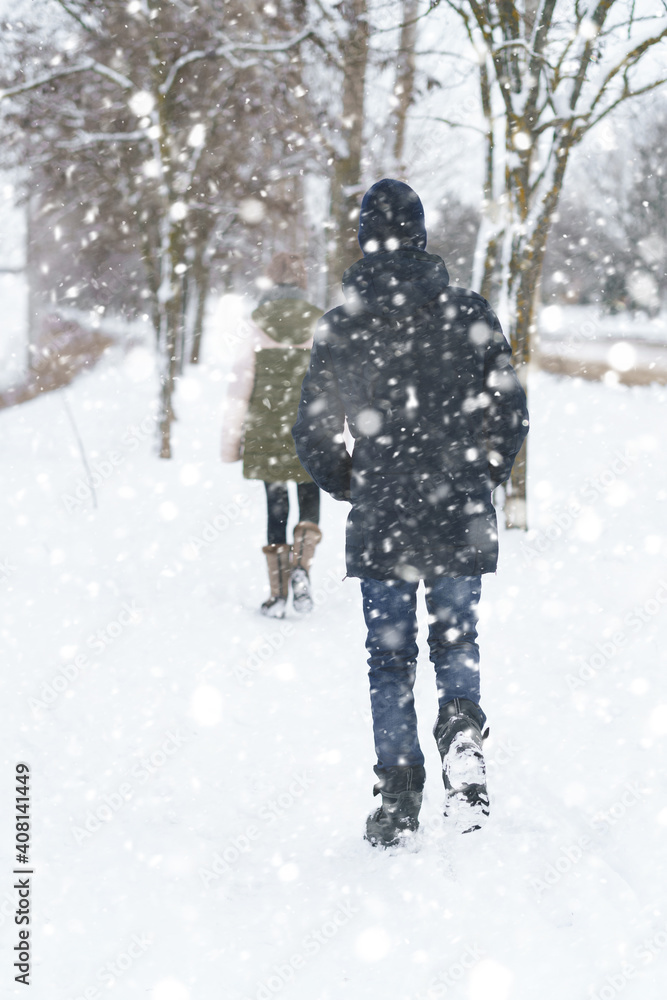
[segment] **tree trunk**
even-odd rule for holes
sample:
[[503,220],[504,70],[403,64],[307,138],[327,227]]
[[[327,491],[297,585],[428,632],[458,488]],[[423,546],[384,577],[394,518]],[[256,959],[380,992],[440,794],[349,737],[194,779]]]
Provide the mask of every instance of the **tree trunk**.
[[190,364],[198,364],[200,359],[204,325],[205,311],[210,285],[210,268],[204,265],[202,254],[197,256],[193,264],[194,277],[197,299],[196,311],[194,318],[192,341],[190,359]]
[[164,310],[165,336],[163,342],[163,351],[160,400],[161,404],[159,425],[160,435],[160,458],[168,459],[172,458],[171,443],[171,426],[174,419],[173,396],[175,385],[175,379],[178,372],[178,364],[177,347],[182,325],[182,314],[180,300],[180,295],[175,295]]
[[177,344],[177,374],[182,375],[184,371],[188,349],[188,336],[190,325],[189,321],[192,308],[193,283],[189,280],[189,276],[185,275],[180,275],[181,299],[181,318],[180,329]]
[[25,268],[27,287],[27,358],[28,368],[34,367],[35,359],[34,348],[39,338],[42,315],[42,309],[40,308],[41,298],[39,291],[39,282],[35,249],[35,238],[33,221],[34,205],[35,198],[28,196],[26,203],[26,235]]
[[159,280],[159,244],[156,244],[151,240],[147,226],[142,234],[142,259],[149,295],[151,318],[156,335],[158,352],[160,348],[160,341],[161,317],[158,302]]
[[[513,353],[513,361],[523,387],[528,393],[528,375],[534,352],[534,341],[537,325],[538,297],[547,239],[553,215],[558,206],[571,145],[569,136],[556,136],[553,171],[543,197],[537,220],[532,229],[527,227],[528,206],[527,171],[513,172],[514,188],[511,192],[514,204],[518,205],[519,224],[515,228],[511,258],[506,269],[508,284],[507,302],[510,322],[509,335]],[[513,468],[509,483],[505,509],[507,528],[527,529],[527,442],[524,443]]]
[[346,151],[334,158],[331,194],[331,217],[333,230],[328,255],[329,297],[331,301],[338,293],[341,275],[360,255],[357,237],[359,198],[361,191],[361,161],[364,119],[364,94],[369,45],[369,31],[366,0],[351,0],[349,7],[349,32],[344,51],[342,135]]
[[396,71],[395,99],[397,103],[393,119],[393,157],[399,179],[404,179],[406,172],[403,160],[404,155],[408,113],[414,99],[414,91],[416,67],[415,48],[417,30],[418,0],[402,0],[402,19],[403,23],[399,45],[398,60]]
[[[518,248],[513,255],[513,260],[520,259],[518,275],[514,272],[508,302],[510,321],[509,337],[513,352],[513,363],[524,390],[528,393],[528,377],[535,317],[535,292],[539,282],[541,260],[524,248],[523,252]],[[513,466],[506,492],[505,515],[507,528],[527,529],[527,443],[525,440]]]
[[495,123],[492,108],[491,89],[489,75],[483,62],[480,67],[480,91],[481,103],[486,125],[485,144],[485,169],[483,187],[483,214],[478,232],[474,257],[472,287],[490,302],[495,298],[498,288],[499,251],[503,240],[503,228],[501,222],[501,207],[498,202],[499,192],[494,191],[495,149]]
[[171,223],[168,228],[167,247],[161,262],[162,268],[166,268],[158,297],[160,313],[160,327],[161,381],[159,430],[160,434],[160,458],[170,459],[172,455],[171,446],[171,425],[175,418],[173,403],[175,380],[178,373],[179,347],[182,338],[183,320],[182,281],[180,275],[176,274],[175,267],[184,260],[182,251],[184,239],[182,224]]

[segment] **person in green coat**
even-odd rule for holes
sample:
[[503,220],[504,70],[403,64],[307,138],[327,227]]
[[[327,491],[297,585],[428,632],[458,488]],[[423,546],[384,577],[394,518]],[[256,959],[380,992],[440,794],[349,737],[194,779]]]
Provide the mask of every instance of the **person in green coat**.
[[[245,349],[235,365],[225,406],[221,457],[224,462],[243,460],[244,478],[264,481],[267,500],[267,543],[264,547],[270,584],[270,596],[261,606],[262,613],[271,617],[284,618],[290,582],[294,609],[298,614],[313,610],[309,573],[315,549],[322,536],[319,528],[320,492],[298,460],[291,432],[297,413],[303,378],[308,368],[314,328],[323,312],[305,299],[306,272],[302,257],[281,252],[272,258],[266,274],[270,284],[253,313],[245,337]],[[288,482],[296,482],[299,516],[292,545],[288,545],[286,531],[289,512]]]

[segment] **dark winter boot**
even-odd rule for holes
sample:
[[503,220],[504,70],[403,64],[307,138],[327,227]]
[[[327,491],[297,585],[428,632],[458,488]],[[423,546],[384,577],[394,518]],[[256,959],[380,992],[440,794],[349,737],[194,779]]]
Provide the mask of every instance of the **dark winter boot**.
[[313,603],[311,594],[309,573],[316,546],[320,542],[322,534],[318,526],[314,522],[302,521],[295,526],[292,553],[292,586],[294,611],[300,614],[312,611]]
[[365,838],[374,846],[390,847],[398,844],[405,835],[416,831],[419,825],[418,818],[422,802],[425,773],[424,766],[395,766],[384,770],[374,767],[379,782],[374,786],[373,795],[382,795],[382,806],[369,816],[367,820]]
[[478,705],[465,698],[456,698],[441,708],[434,729],[434,734],[442,761],[444,782],[446,797],[444,813],[462,833],[480,829],[489,814],[489,801],[486,784],[486,774],[482,746],[483,739],[488,735],[488,728],[482,733],[483,715]]
[[261,613],[269,617],[278,618],[284,618],[291,570],[290,556],[291,552],[291,546],[284,544],[273,544],[262,547],[266,558],[271,592],[270,596],[261,606]]

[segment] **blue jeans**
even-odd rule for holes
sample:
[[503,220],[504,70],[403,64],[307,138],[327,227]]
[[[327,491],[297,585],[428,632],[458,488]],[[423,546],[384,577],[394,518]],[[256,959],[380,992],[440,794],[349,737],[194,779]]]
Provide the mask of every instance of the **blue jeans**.
[[[378,768],[385,769],[397,765],[412,766],[423,765],[424,759],[419,743],[413,693],[418,651],[417,642],[416,595],[419,584],[396,580],[382,581],[366,578],[361,580],[364,616],[368,630],[367,641],[371,704]],[[435,669],[439,707],[459,696],[480,704],[479,651],[476,641],[477,607],[481,592],[481,577],[441,577],[424,581],[429,623],[428,640],[431,660]]]

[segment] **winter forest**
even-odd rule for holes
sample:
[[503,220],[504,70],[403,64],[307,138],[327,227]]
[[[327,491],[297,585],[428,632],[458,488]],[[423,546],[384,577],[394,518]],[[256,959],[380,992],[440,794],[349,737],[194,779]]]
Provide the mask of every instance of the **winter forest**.
[[[376,1000],[660,1000],[667,984],[667,687],[667,472],[667,2],[647,0],[0,0],[0,746],[0,994],[34,1000]],[[355,498],[319,491],[293,455],[282,476],[250,460],[272,440],[293,451],[292,429],[317,319],[331,309],[351,315],[364,336],[364,308],[340,284],[369,253],[358,235],[362,197],[382,177],[404,182],[422,199],[427,244],[407,251],[447,265],[449,295],[480,293],[500,320],[530,412],[530,431],[505,482],[492,482],[499,554],[497,571],[483,569],[477,624],[489,817],[464,834],[447,820],[447,767],[437,732],[438,699],[428,644],[437,616],[418,589],[414,700],[426,776],[418,830],[384,847],[363,837],[369,811],[388,806],[377,782],[362,594],[346,554],[346,522]],[[368,408],[328,432],[347,461],[365,434],[378,454],[384,440]],[[386,376],[391,407],[426,412],[413,386]],[[407,347],[384,341],[386,371],[410,371]],[[466,421],[482,421],[488,399],[468,397]],[[360,355],[349,381],[368,390],[367,361]]]

